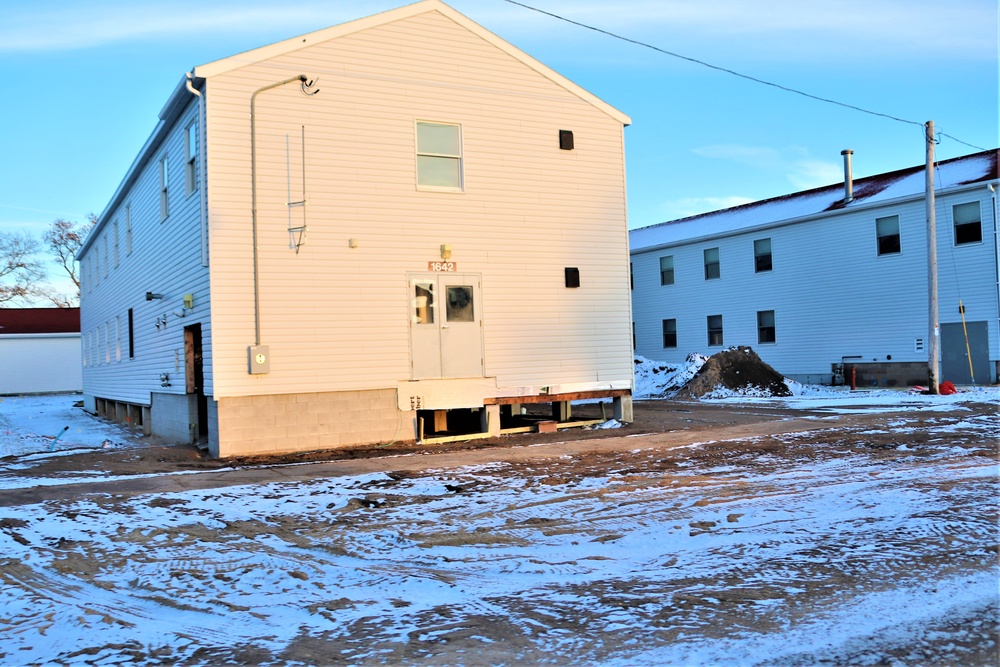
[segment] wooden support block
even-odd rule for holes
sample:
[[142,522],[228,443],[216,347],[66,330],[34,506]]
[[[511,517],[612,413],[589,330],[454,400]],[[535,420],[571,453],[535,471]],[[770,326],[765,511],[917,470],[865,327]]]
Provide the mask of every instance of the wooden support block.
[[548,421],[544,421],[538,422],[537,427],[538,433],[552,433],[557,432],[558,428],[558,423],[552,419]]
[[434,432],[439,433],[447,432],[448,428],[447,423],[447,410],[434,410]]

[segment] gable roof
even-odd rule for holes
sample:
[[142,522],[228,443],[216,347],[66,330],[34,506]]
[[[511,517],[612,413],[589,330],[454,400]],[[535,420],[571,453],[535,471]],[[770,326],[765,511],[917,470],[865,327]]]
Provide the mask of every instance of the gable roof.
[[80,333],[80,308],[0,308],[0,336],[14,334]]
[[409,5],[302,35],[244,52],[196,67],[193,73],[196,78],[205,79],[326,41],[429,12],[438,12],[479,37],[623,124],[630,125],[632,121],[629,117],[496,35],[439,0],[422,0]]
[[[925,167],[923,165],[854,180],[853,201],[844,204],[844,183],[813,189],[712,212],[656,224],[630,231],[630,247],[633,252],[668,245],[688,242],[817,217],[837,211],[848,211],[880,205],[893,200],[923,198],[925,189]],[[998,149],[938,162],[935,169],[935,192],[998,179]]]

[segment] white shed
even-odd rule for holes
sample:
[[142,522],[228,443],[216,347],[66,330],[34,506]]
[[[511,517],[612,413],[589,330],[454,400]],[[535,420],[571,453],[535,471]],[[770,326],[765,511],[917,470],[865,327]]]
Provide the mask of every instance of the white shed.
[[206,438],[215,455],[270,453],[418,439],[451,413],[479,412],[481,435],[499,433],[504,405],[604,397],[614,399],[619,416],[629,421],[632,374],[623,129],[629,118],[439,1],[426,1],[291,39],[197,67],[183,79],[161,113],[159,123],[81,250],[83,330],[92,342],[84,375],[85,404],[101,414],[141,413],[147,431],[186,441]]
[[[784,376],[806,383],[845,383],[853,366],[860,385],[899,386],[928,383],[929,334],[928,248],[923,166],[886,173],[723,210],[633,230],[630,234],[633,278],[633,310],[636,352],[651,359],[680,363],[691,352],[710,354],[733,345],[748,345]],[[939,379],[959,384],[996,382],[1000,353],[997,223],[998,152],[993,150],[939,162],[935,167],[936,237],[941,358]]]
[[0,395],[77,392],[82,388],[80,308],[2,308],[0,314]]

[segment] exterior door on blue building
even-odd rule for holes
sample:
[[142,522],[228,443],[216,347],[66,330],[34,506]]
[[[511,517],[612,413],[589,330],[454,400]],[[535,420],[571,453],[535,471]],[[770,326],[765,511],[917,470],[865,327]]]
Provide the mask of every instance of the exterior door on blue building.
[[[988,342],[988,326],[986,322],[967,322],[965,328],[968,332],[968,347],[962,323],[944,323],[940,325],[941,333],[941,381],[949,381],[957,385],[973,383],[983,385],[992,383],[989,365]],[[972,364],[970,373],[970,353]]]

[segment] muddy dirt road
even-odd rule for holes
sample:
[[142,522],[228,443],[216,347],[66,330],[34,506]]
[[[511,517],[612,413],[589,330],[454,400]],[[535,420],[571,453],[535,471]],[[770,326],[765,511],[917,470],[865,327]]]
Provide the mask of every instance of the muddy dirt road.
[[[658,403],[676,429],[635,426],[616,434],[566,433],[519,441],[520,446],[270,467],[205,461],[187,453],[120,452],[118,467],[96,459],[6,471],[46,479],[49,486],[0,491],[0,664],[413,664],[794,665],[813,664],[996,665],[997,661],[997,439],[1000,435],[995,404],[902,413],[790,413],[771,407],[702,411]],[[99,471],[106,479],[67,484]],[[144,468],[126,458],[153,455]],[[106,478],[110,470],[133,478]]]

